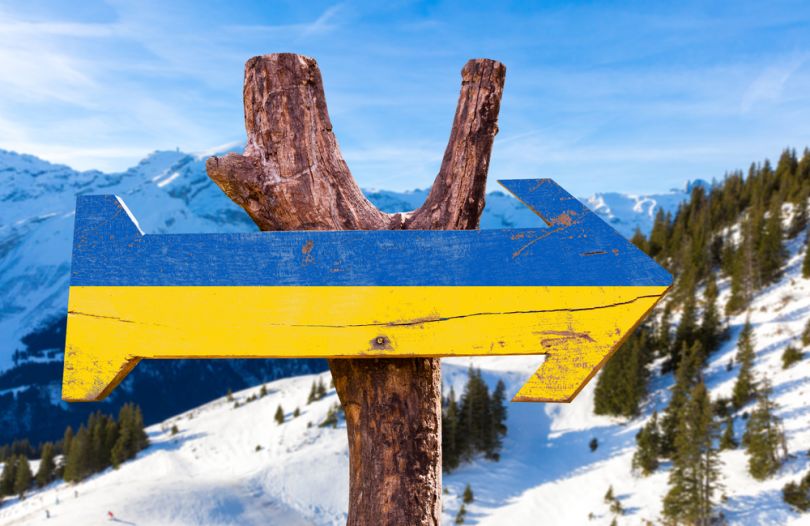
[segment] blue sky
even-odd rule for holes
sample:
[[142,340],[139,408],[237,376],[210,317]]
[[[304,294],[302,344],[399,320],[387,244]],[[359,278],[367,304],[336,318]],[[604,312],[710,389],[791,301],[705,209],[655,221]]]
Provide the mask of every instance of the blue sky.
[[491,183],[497,178],[552,177],[579,196],[606,190],[653,192],[681,186],[687,179],[721,177],[726,170],[746,167],[753,160],[776,157],[783,146],[810,146],[810,2],[535,2],[327,2],[147,1],[15,2],[0,0],[0,148],[33,154],[82,169],[122,170],[157,148],[201,152],[244,140],[241,89],[244,62],[253,55],[285,51],[316,57],[321,67],[334,128],[349,166],[362,186],[400,190],[428,186],[436,174],[446,142],[458,94],[461,67],[471,57],[492,57],[507,64],[506,85],[490,171]]

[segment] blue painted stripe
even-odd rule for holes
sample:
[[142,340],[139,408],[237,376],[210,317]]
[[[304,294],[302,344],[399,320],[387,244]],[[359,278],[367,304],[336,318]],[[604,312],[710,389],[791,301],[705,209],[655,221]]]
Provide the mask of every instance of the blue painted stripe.
[[262,232],[243,234],[142,235],[119,198],[112,196],[80,196],[77,203],[71,285],[76,286],[669,286],[673,280],[668,273],[550,180],[506,181],[505,186],[552,224],[546,229],[462,231],[340,231]]

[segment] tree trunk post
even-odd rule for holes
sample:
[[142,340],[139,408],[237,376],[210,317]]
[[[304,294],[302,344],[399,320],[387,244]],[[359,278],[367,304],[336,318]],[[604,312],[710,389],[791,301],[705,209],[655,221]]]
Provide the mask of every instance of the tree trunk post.
[[[477,229],[484,206],[486,179],[505,77],[505,66],[488,58],[471,60],[462,68],[462,85],[451,134],[438,175],[424,204],[414,212],[391,214],[380,212],[363,196],[340,152],[328,114],[321,76],[315,59],[293,54],[271,54],[251,58],[245,65],[244,97],[245,123],[248,139],[244,153],[209,158],[206,165],[209,177],[264,230]],[[330,359],[329,364],[346,417],[350,462],[349,526],[386,525],[438,526],[441,521],[441,379],[439,358],[393,358],[389,359]]]

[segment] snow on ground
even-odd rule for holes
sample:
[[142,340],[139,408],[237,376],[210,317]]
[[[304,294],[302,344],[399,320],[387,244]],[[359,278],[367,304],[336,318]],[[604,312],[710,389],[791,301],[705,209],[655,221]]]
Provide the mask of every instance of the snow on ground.
[[[155,525],[345,524],[348,463],[345,430],[317,427],[336,400],[333,389],[326,398],[307,405],[306,401],[314,375],[280,380],[268,385],[269,395],[235,409],[232,402],[222,398],[149,428],[151,446],[117,470],[110,469],[78,484],[55,483],[20,502],[14,499],[0,507],[0,524],[92,525],[107,522],[106,512],[112,511],[119,522],[126,524]],[[286,422],[279,426],[272,417],[280,403],[286,412]],[[260,391],[258,387],[234,394],[236,402]],[[176,424],[180,432],[172,437],[170,429]],[[300,407],[301,415],[294,419],[291,412]],[[328,385],[330,380],[327,374],[321,376]],[[50,513],[51,519],[46,519],[46,508]]]
[[[324,400],[305,404],[314,376],[305,376],[270,382],[268,396],[235,409],[232,402],[219,399],[147,429],[153,445],[117,470],[108,470],[78,484],[55,483],[20,502],[9,498],[0,508],[0,525],[44,524],[89,525],[103,523],[111,510],[120,523],[133,525],[344,524],[348,492],[348,456],[343,422],[335,429],[317,427],[337,399],[333,389]],[[654,409],[664,409],[673,377],[653,375],[643,417],[627,421],[593,415],[593,381],[572,404],[510,404],[504,448],[499,463],[478,459],[444,476],[444,523],[450,524],[458,511],[464,486],[470,483],[477,499],[468,508],[466,524],[495,525],[607,525],[613,518],[602,498],[611,484],[625,511],[618,524],[660,523],[661,501],[667,490],[668,463],[647,479],[633,475],[630,468],[635,435]],[[809,525],[810,514],[798,515],[781,501],[781,488],[786,482],[799,479],[810,467],[810,349],[805,348],[805,359],[783,371],[780,357],[787,344],[800,345],[799,336],[810,315],[810,281],[800,277],[802,239],[790,243],[791,256],[783,280],[758,294],[749,310],[756,340],[755,372],[771,379],[792,457],[773,478],[758,483],[747,474],[747,456],[742,449],[722,452],[724,497],[719,507],[730,525]],[[444,386],[462,392],[469,363],[479,367],[492,388],[500,377],[512,393],[542,363],[542,356],[452,358],[444,361]],[[726,369],[736,351],[736,340],[747,315],[743,314],[729,319],[731,338],[710,357],[704,376],[714,398],[730,395],[738,368]],[[272,418],[280,403],[286,412],[286,423],[278,426]],[[234,394],[239,402],[259,392],[259,386]],[[739,441],[745,422],[737,418],[735,435]],[[595,437],[600,447],[592,453],[587,445]],[[729,283],[721,282],[723,304]],[[180,432],[173,437],[169,430],[176,424]],[[291,417],[296,406],[302,410],[298,418]],[[328,373],[321,376],[328,385]]]
[[[594,416],[593,411],[593,382],[570,404],[548,405],[511,404],[504,453],[499,464],[481,461],[462,467],[443,480],[450,493],[445,499],[445,522],[449,524],[460,506],[460,496],[466,484],[470,483],[477,498],[475,503],[467,508],[468,522],[484,525],[519,524],[609,524],[614,518],[602,498],[611,484],[625,511],[619,522],[629,524],[659,523],[663,497],[666,493],[669,463],[649,478],[638,477],[631,474],[631,461],[635,446],[635,435],[654,410],[662,411],[666,406],[673,376],[653,376],[644,416],[630,421]],[[772,382],[779,415],[783,420],[791,457],[775,477],[762,482],[755,481],[747,472],[747,457],[743,449],[721,452],[725,490],[720,509],[730,524],[749,525],[810,525],[810,514],[799,515],[782,502],[781,491],[786,482],[799,479],[810,467],[810,348],[804,348],[805,359],[786,370],[782,370],[781,353],[790,344],[801,348],[800,335],[810,316],[810,280],[800,278],[803,238],[788,245],[792,255],[783,279],[757,296],[751,306],[750,317],[755,333],[757,355],[754,370],[761,377],[767,376]],[[737,354],[736,341],[748,313],[729,318],[730,338],[710,357],[704,377],[713,398],[730,396],[739,367],[727,371],[727,364]],[[481,360],[475,362],[499,375],[504,359],[486,358],[501,363],[491,369]],[[739,441],[744,430],[744,420],[736,418],[735,437]],[[594,453],[589,452],[588,443],[595,436],[600,446]],[[724,293],[719,300],[722,306],[725,302],[729,284],[721,283]],[[524,376],[534,370],[527,365],[523,370]],[[462,379],[453,382],[458,393]]]

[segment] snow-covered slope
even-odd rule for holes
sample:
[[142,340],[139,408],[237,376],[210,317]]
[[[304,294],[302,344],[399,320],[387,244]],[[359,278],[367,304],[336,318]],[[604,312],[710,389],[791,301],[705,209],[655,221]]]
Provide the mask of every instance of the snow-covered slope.
[[[337,398],[332,390],[325,399],[307,406],[306,400],[314,375],[270,382],[270,395],[235,409],[222,398],[148,429],[153,445],[118,470],[107,471],[75,486],[56,483],[20,502],[13,499],[0,509],[0,524],[97,524],[111,510],[121,522],[140,525],[343,524],[346,514],[348,460],[345,430],[317,427]],[[668,463],[647,479],[630,473],[636,433],[653,410],[665,408],[672,376],[654,375],[643,416],[627,422],[593,415],[593,382],[569,405],[509,404],[508,430],[500,463],[479,459],[444,476],[444,522],[450,525],[459,507],[464,486],[471,484],[476,500],[469,506],[465,524],[496,525],[607,525],[614,519],[602,497],[611,484],[625,511],[618,524],[660,523],[661,500],[667,490]],[[740,449],[721,453],[724,490],[719,508],[731,525],[810,525],[810,514],[798,515],[781,501],[781,487],[810,470],[810,349],[805,349],[805,359],[783,371],[780,356],[787,344],[800,345],[799,336],[810,315],[810,280],[799,277],[803,238],[790,243],[791,256],[783,280],[758,294],[749,310],[756,337],[755,373],[771,379],[792,457],[773,478],[758,483],[747,474],[745,452]],[[461,392],[470,362],[480,368],[491,387],[501,377],[513,394],[542,358],[523,356],[447,359],[443,367],[445,388]],[[730,318],[731,338],[711,356],[704,377],[713,398],[729,395],[738,369],[727,371],[745,315]],[[286,410],[286,423],[277,426],[272,417],[279,403]],[[238,401],[258,392],[258,387],[236,394]],[[597,437],[599,448],[591,453],[588,442]],[[736,439],[742,435],[742,420],[737,420]],[[181,432],[174,436],[168,431],[175,423]],[[291,417],[296,406],[302,408],[300,417]],[[720,283],[726,295],[728,283]]]

